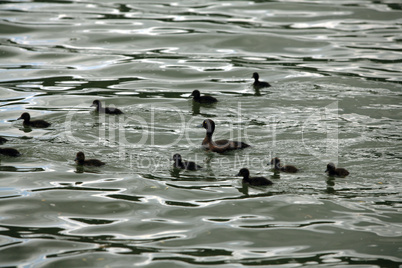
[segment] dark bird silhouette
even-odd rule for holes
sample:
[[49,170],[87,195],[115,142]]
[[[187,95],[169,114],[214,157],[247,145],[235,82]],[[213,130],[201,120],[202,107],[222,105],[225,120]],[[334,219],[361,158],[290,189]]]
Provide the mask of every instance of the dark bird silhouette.
[[327,169],[324,171],[330,176],[335,176],[344,177],[350,174],[346,169],[342,168],[336,168],[334,164],[335,163],[328,163],[327,165]]
[[94,166],[100,166],[105,165],[105,163],[99,160],[95,159],[89,159],[85,160],[85,156],[83,152],[78,152],[76,155],[75,161],[77,165]]
[[290,173],[295,173],[299,171],[295,166],[289,165],[282,166],[279,158],[275,157],[276,158],[272,158],[270,164],[274,166],[274,169],[280,171]]
[[180,154],[175,154],[172,159],[174,162],[173,167],[179,169],[184,169],[194,171],[195,171],[203,168],[195,163],[195,162],[183,160],[182,159]]
[[201,96],[201,95],[199,90],[194,90],[190,96],[193,96],[193,100],[196,102],[205,104],[209,104],[218,102],[219,101],[215,98],[211,96],[205,96],[207,95]]
[[13,148],[0,148],[0,154],[7,156],[16,157],[20,156],[22,154],[19,151]]
[[98,100],[94,100],[91,106],[91,107],[95,107],[97,108],[95,110],[99,113],[113,114],[116,115],[123,114],[123,113],[120,109],[116,108],[108,107],[102,107],[102,105],[100,101]]
[[231,150],[241,149],[251,146],[243,142],[234,141],[226,140],[220,140],[214,141],[212,140],[212,136],[215,130],[215,125],[214,121],[210,119],[206,119],[200,127],[202,127],[206,129],[206,135],[202,143],[202,144],[204,148],[213,152],[222,153]]
[[8,140],[6,138],[2,137],[0,137],[0,145],[1,145],[7,142]]
[[29,120],[31,119],[29,113],[26,112],[22,114],[17,120],[21,119],[25,120],[23,122],[24,127],[29,127],[42,128],[46,128],[50,126],[52,124],[44,120]]
[[242,168],[236,176],[241,176],[243,177],[242,181],[243,183],[247,183],[254,186],[263,186],[272,185],[273,183],[273,182],[264,177],[250,177],[250,173],[248,169],[246,168]]
[[267,87],[268,87],[272,86],[268,83],[269,82],[259,81],[259,74],[256,72],[254,72],[252,78],[254,78],[255,81],[254,81],[253,85],[254,89],[258,90],[259,89]]

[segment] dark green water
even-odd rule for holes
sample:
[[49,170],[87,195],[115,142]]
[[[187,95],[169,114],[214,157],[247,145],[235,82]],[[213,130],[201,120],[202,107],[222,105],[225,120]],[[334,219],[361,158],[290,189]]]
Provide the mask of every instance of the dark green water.
[[[402,263],[401,167],[402,151],[402,38],[402,5],[397,1],[156,1],[0,1],[0,135],[10,140],[3,146],[17,148],[23,155],[17,158],[0,156],[0,267],[288,267],[399,267]],[[196,127],[207,117],[217,122],[214,138],[231,138],[252,144],[251,148],[224,154],[204,152],[200,146],[206,130]],[[247,187],[236,175],[241,167],[248,167],[253,175],[265,176],[274,182],[273,186],[263,188]],[[173,171],[171,157],[175,152],[203,166],[203,171]],[[124,116],[98,116],[90,106],[95,98],[124,110]],[[24,112],[53,123],[49,129],[25,129],[17,118]],[[266,164],[275,156],[302,169],[298,174],[275,173]],[[77,167],[73,161],[78,150],[107,163],[104,167]],[[189,96],[195,88],[220,100],[216,105],[195,105]],[[332,178],[323,173],[329,160],[350,171],[347,178]],[[259,72],[262,80],[270,82],[273,87],[256,92],[252,86],[252,72]]]

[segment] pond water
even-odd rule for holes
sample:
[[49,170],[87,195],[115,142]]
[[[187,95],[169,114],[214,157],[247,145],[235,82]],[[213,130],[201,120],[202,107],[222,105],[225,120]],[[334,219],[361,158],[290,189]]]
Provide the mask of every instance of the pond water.
[[[402,263],[402,167],[402,64],[402,4],[398,1],[324,1],[163,1],[0,1],[0,135],[9,141],[0,147],[17,148],[23,155],[16,158],[0,156],[0,267],[239,267],[245,266],[284,267],[399,267]],[[222,154],[205,151],[200,147],[206,130],[198,127],[208,117],[216,122],[215,139],[228,138],[249,143],[252,147]],[[250,187],[235,176],[243,166],[249,168],[252,176],[265,176],[275,183],[268,187]],[[172,169],[171,157],[176,153],[204,167],[199,171],[181,171]],[[45,119],[53,124],[45,129],[24,128],[18,117],[28,111],[34,119]],[[77,167],[74,161],[77,151],[84,151],[86,156],[107,162],[103,167]],[[297,166],[301,171],[295,174],[274,172],[268,164],[272,157],[280,157],[283,163]],[[90,106],[95,99],[125,112],[120,116],[97,114]],[[192,101],[190,94],[195,88],[220,100],[214,105],[200,105]],[[330,177],[324,173],[328,161],[349,170],[350,175],[344,178]],[[254,71],[273,86],[256,91],[252,87]]]

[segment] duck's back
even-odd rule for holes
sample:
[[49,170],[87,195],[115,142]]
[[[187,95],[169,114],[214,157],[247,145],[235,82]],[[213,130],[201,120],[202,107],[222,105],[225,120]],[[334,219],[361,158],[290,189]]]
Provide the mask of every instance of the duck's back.
[[204,148],[214,152],[221,153],[223,153],[227,151],[235,150],[249,147],[251,146],[243,142],[234,141],[226,140],[220,140],[209,142],[205,139],[202,144]]
[[342,168],[336,168],[335,172],[337,176],[346,176],[350,174],[346,169]]
[[183,162],[183,167],[188,170],[198,170],[202,168],[202,167],[198,165],[194,162],[188,161],[183,161],[182,164]]
[[0,148],[0,154],[7,156],[16,157],[20,156],[22,154],[19,151],[13,148]]
[[261,186],[272,185],[273,183],[271,181],[264,177],[250,177],[252,178],[244,179],[243,178],[243,182],[247,183],[254,186]]
[[250,145],[246,144],[247,143],[236,141],[226,140],[222,139],[224,140],[220,140],[214,141],[215,144],[219,146],[227,146],[231,149],[240,149],[250,147]]
[[95,159],[87,159],[89,160],[84,160],[84,165],[91,166],[100,166],[105,165],[105,163],[99,160]]
[[254,88],[256,89],[260,89],[268,87],[272,87],[271,86],[268,82],[262,81],[257,81],[253,83]]
[[31,121],[26,125],[33,127],[42,128],[46,128],[50,126],[52,124],[44,120],[33,120]]
[[215,98],[214,97],[205,95],[206,96],[202,96],[195,101],[197,101],[201,103],[205,103],[206,104],[211,103],[215,103],[219,101]]
[[120,109],[116,108],[114,108],[106,107],[104,110],[105,113],[108,114],[123,114],[123,113]]
[[280,169],[284,172],[291,173],[297,173],[299,170],[294,166],[290,165],[286,165]]

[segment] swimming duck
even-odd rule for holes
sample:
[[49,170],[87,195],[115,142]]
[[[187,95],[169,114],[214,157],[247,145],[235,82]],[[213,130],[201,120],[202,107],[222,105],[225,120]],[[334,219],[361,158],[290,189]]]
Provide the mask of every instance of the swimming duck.
[[263,186],[272,185],[273,183],[273,182],[264,177],[250,177],[250,173],[248,169],[246,168],[242,168],[236,176],[241,176],[243,177],[242,181],[243,183],[247,183],[254,186]]
[[46,128],[50,126],[51,124],[44,120],[30,120],[30,114],[26,112],[24,112],[17,120],[21,119],[25,120],[23,122],[24,127],[29,127],[42,128]]
[[194,171],[201,169],[203,168],[194,162],[182,160],[181,155],[179,154],[175,154],[172,159],[174,162],[173,167],[179,169],[184,169]]
[[0,148],[0,154],[7,156],[16,157],[20,156],[22,154],[19,151],[13,148]]
[[290,173],[295,173],[299,171],[295,166],[289,165],[282,166],[280,163],[280,159],[276,157],[274,158],[272,158],[270,164],[274,166],[274,169],[280,171]]
[[94,166],[100,166],[105,165],[105,163],[99,160],[95,159],[91,159],[85,160],[85,156],[83,152],[78,152],[76,155],[75,161],[77,165]]
[[7,142],[8,140],[6,138],[2,137],[0,137],[0,145],[1,145]]
[[94,100],[91,106],[92,107],[96,107],[96,111],[99,113],[113,114],[117,115],[119,114],[123,114],[123,113],[120,109],[116,108],[106,107],[104,108],[99,100]]
[[218,102],[219,101],[215,98],[211,96],[205,96],[207,95],[201,96],[201,95],[199,90],[194,90],[190,96],[193,96],[193,100],[196,102],[205,104],[209,104]]
[[259,81],[259,74],[256,72],[254,72],[252,78],[254,78],[255,81],[254,81],[253,85],[254,89],[258,90],[259,89],[267,87],[268,87],[272,86],[268,83],[269,82]]
[[200,127],[202,127],[206,129],[206,136],[203,141],[202,144],[204,148],[213,152],[222,153],[226,151],[240,149],[241,149],[251,146],[243,142],[234,141],[226,140],[220,140],[214,141],[212,140],[212,136],[215,130],[215,125],[214,121],[210,119],[206,119]]
[[342,168],[336,168],[334,164],[335,163],[328,163],[327,165],[327,169],[324,171],[330,176],[335,176],[344,177],[348,175],[349,175],[349,173],[346,169]]

